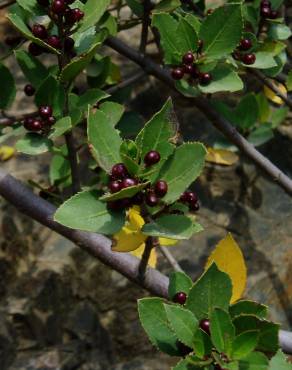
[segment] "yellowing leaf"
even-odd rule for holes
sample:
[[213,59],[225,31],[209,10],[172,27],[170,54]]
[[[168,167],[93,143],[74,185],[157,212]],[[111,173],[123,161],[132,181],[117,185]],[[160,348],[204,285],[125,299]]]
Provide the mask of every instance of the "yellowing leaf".
[[11,158],[15,153],[15,149],[13,147],[7,146],[6,146],[5,145],[0,147],[0,159],[1,161],[5,161]]
[[[155,248],[153,248],[151,252],[150,257],[148,263],[150,267],[155,268],[157,263],[157,254]],[[131,254],[141,259],[145,246],[144,242],[139,248],[131,252]]]
[[247,275],[247,271],[246,266],[242,252],[238,245],[229,232],[228,235],[218,243],[215,249],[209,257],[205,269],[207,269],[214,261],[219,269],[224,272],[228,274],[231,279],[233,287],[233,292],[231,300],[231,304],[241,298],[244,292],[246,285]]
[[165,246],[172,246],[177,244],[178,242],[178,240],[166,238],[161,237],[160,239],[159,237],[159,241],[160,245]]
[[[264,86],[264,93],[266,97],[274,103],[280,105],[284,104],[284,101],[278,96],[269,88],[266,86]],[[286,86],[276,81],[270,80],[273,85],[283,94],[286,96],[287,96],[287,91]]]
[[206,161],[209,162],[217,164],[227,165],[228,166],[232,165],[238,161],[238,155],[231,151],[223,149],[220,149],[208,148],[208,152],[206,157]]

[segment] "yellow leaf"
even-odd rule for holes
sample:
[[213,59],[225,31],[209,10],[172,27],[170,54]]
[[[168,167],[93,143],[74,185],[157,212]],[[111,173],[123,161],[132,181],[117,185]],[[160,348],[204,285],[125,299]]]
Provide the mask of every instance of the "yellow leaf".
[[[153,248],[151,252],[150,257],[148,263],[150,267],[155,268],[157,263],[157,254],[155,248]],[[131,252],[131,254],[141,259],[145,246],[144,242],[139,248]]]
[[228,235],[218,243],[215,249],[209,257],[205,269],[207,269],[214,261],[219,269],[224,272],[228,274],[231,279],[233,287],[233,292],[231,300],[231,303],[233,303],[242,297],[246,286],[247,276],[247,271],[246,266],[242,252],[238,245],[229,232]]
[[208,152],[206,157],[206,161],[213,163],[225,165],[229,166],[232,165],[238,161],[238,155],[231,151],[223,149],[220,149],[208,148]]
[[7,146],[6,146],[5,145],[0,147],[0,159],[1,161],[5,161],[11,158],[15,153],[15,149],[13,147]]
[[159,244],[163,246],[172,246],[177,244],[178,242],[178,240],[166,238],[161,237],[160,239],[159,237]]
[[[271,89],[266,86],[264,86],[264,93],[266,97],[274,103],[280,105],[284,104],[284,101],[271,90]],[[271,83],[283,94],[287,97],[287,91],[286,86],[276,81],[270,80]]]

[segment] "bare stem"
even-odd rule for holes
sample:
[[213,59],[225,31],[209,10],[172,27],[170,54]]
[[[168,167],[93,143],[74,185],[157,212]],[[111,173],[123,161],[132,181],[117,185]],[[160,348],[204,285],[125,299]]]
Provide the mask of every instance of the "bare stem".
[[150,17],[151,5],[151,1],[149,0],[144,0],[143,3],[143,9],[142,28],[141,37],[139,51],[144,54],[146,50],[147,43],[148,37],[148,32],[150,24]]
[[183,271],[179,264],[169,250],[169,248],[160,245],[159,248],[159,249],[164,256],[167,260],[171,267],[176,271],[184,272]]
[[145,247],[138,269],[138,277],[141,282],[143,282],[145,279],[146,270],[147,268],[151,253],[152,249],[155,247],[156,243],[156,242],[155,238],[151,237],[146,238]]

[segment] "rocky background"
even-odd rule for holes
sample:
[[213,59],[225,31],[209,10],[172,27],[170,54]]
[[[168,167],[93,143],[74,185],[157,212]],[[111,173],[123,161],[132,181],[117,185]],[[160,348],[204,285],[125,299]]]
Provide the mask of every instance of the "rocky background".
[[[22,215],[0,198],[0,370],[165,370],[170,368],[172,361],[152,348],[139,324],[135,301],[147,293],[129,282],[117,273],[102,265],[70,242]],[[200,274],[207,256],[221,238],[231,232],[243,250],[248,266],[249,279],[246,295],[270,306],[271,318],[280,323],[286,329],[292,329],[292,206],[291,199],[275,184],[242,156],[238,163],[229,167],[208,164],[194,188],[200,196],[202,207],[197,217],[205,230],[171,250],[183,269],[194,278]],[[173,95],[181,132],[185,139],[200,140],[209,145],[220,136],[194,107],[150,79],[132,91],[127,107],[138,110],[145,119],[158,110],[169,95]],[[291,115],[275,134],[275,138],[259,149],[290,176],[292,176]],[[34,180],[48,185],[47,175],[49,156],[31,157],[19,155],[0,165],[22,181]],[[17,100],[12,111],[29,112],[34,109],[22,92],[25,82],[20,72],[15,68],[18,84]],[[123,66],[122,74],[127,75],[138,68],[120,58]],[[0,31],[3,37],[11,32],[1,12]],[[168,274],[172,269],[160,255],[158,268]],[[123,38],[133,40],[132,33],[123,33]],[[12,68],[14,59],[9,59]]]

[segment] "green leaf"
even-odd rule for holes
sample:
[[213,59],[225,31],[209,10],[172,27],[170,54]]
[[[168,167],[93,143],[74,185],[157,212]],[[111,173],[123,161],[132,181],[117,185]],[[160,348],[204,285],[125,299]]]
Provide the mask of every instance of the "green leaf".
[[195,30],[198,35],[200,30],[201,24],[201,23],[198,17],[193,14],[187,14],[185,18],[184,18]]
[[292,364],[288,362],[287,358],[281,350],[279,350],[276,354],[270,361],[269,365],[268,370],[292,370]]
[[109,122],[110,125],[114,127],[117,125],[121,118],[124,113],[124,111],[125,109],[123,105],[113,102],[109,101],[105,101],[107,102],[102,103],[99,108],[108,118]]
[[16,88],[14,78],[10,71],[4,64],[0,63],[0,77],[1,81],[0,98],[0,109],[5,109],[9,107],[13,102],[15,98],[16,94]]
[[17,0],[17,4],[22,8],[31,14],[36,15],[43,15],[44,11],[43,11],[42,7],[39,6],[36,0]]
[[51,150],[53,145],[52,141],[45,137],[39,134],[35,133],[27,133],[24,137],[17,141],[16,145],[16,149],[20,152],[31,155],[36,155],[44,153]]
[[289,108],[287,107],[279,107],[272,111],[272,114],[270,118],[270,121],[272,125],[272,128],[275,128],[279,126],[285,119],[286,118],[289,111]]
[[74,38],[75,43],[74,48],[78,56],[79,55],[85,53],[89,50],[94,43],[96,39],[96,28],[97,27],[93,26],[84,31],[85,32],[77,32],[72,35],[73,40]]
[[159,31],[161,38],[161,43],[164,53],[164,60],[166,64],[176,64],[181,62],[181,58],[182,54],[186,52],[184,39],[181,34],[177,32],[178,23],[170,14],[164,13],[155,13],[152,18],[152,26],[156,27]]
[[239,370],[268,370],[268,360],[266,356],[262,353],[258,352],[254,352],[239,361]]
[[120,153],[120,148],[122,141],[117,130],[108,123],[108,118],[102,111],[98,110],[95,113],[89,110],[88,117],[88,140],[92,147],[91,152],[94,157],[98,163],[105,171],[109,172],[114,164],[121,162]]
[[275,59],[271,53],[265,52],[261,52],[261,51],[255,53],[256,59],[255,63],[251,65],[245,65],[244,63],[244,66],[248,68],[267,69],[277,66]]
[[165,307],[166,314],[171,326],[177,337],[180,341],[191,348],[193,347],[194,339],[194,334],[198,327],[198,321],[192,312],[186,309],[180,307],[176,305],[172,305],[164,304],[164,309]]
[[187,80],[181,79],[183,80],[175,81],[175,86],[178,91],[183,95],[186,97],[195,97],[199,95],[200,93],[199,89],[195,86],[190,85]]
[[210,325],[211,339],[217,350],[220,352],[227,353],[225,354],[230,355],[232,347],[232,343],[234,339],[235,335],[235,329],[232,323],[231,318],[227,311],[220,308],[215,308],[212,312],[210,318]]
[[25,23],[18,14],[9,14],[7,17],[11,22],[16,29],[28,39],[41,46],[47,49],[56,54],[60,54],[60,51],[57,50],[53,48],[40,39],[34,37],[30,30]]
[[232,351],[231,355],[232,359],[240,359],[247,356],[247,355],[255,349],[258,341],[258,331],[255,330],[251,331],[246,331],[238,335],[234,340],[232,344]]
[[180,35],[182,39],[184,39],[185,44],[183,47],[183,51],[191,51],[195,52],[197,50],[198,46],[198,36],[196,31],[194,27],[182,17],[180,17],[179,22],[177,29],[177,33]]
[[144,224],[142,228],[142,232],[147,235],[159,237],[164,237],[166,238],[180,240],[189,239],[196,230],[193,227],[192,221],[189,217],[182,215],[166,215],[160,217],[149,223]]
[[35,102],[38,107],[42,105],[51,105],[53,110],[53,115],[57,117],[61,115],[63,111],[65,100],[65,94],[63,86],[52,76],[48,76],[42,83],[39,87],[36,92],[35,98]]
[[258,146],[263,144],[270,140],[274,137],[273,131],[270,125],[268,124],[262,124],[262,125],[253,131],[252,131],[248,137],[248,141],[254,145],[254,146]]
[[126,0],[126,2],[129,7],[133,12],[136,16],[141,17],[143,16],[143,6],[141,2],[137,0]]
[[267,317],[268,309],[268,307],[262,304],[257,303],[257,302],[246,300],[241,300],[237,302],[230,306],[229,311],[230,313],[233,318],[242,314],[249,314],[257,316],[258,318],[263,319]]
[[290,91],[292,90],[292,70],[290,70],[288,74],[288,75],[285,85],[286,83],[286,86],[289,92]]
[[193,347],[197,356],[203,359],[207,354],[207,356],[211,354],[213,346],[210,336],[204,331],[200,329],[195,332],[194,337],[194,342]]
[[69,177],[71,173],[70,166],[70,162],[62,155],[57,154],[53,156],[50,165],[50,170],[49,174],[50,182],[51,184],[55,184],[55,183],[68,178]]
[[214,262],[210,267],[197,281],[191,289],[187,298],[186,305],[185,307],[194,313],[196,317],[200,320],[209,317],[214,308],[217,307],[227,311],[230,301],[232,294],[232,286],[231,281],[228,275],[218,269]]
[[181,4],[180,0],[162,0],[156,5],[153,11],[156,12],[170,12],[174,10],[180,6]]
[[120,155],[124,164],[126,165],[128,171],[132,176],[136,176],[138,173],[140,168],[138,163],[139,155],[137,146],[135,142],[131,140],[126,140],[121,144],[120,151]]
[[291,30],[290,29],[287,25],[278,23],[272,23],[269,28],[268,33],[268,37],[272,39],[273,40],[287,40],[292,34]]
[[97,24],[106,10],[110,3],[110,0],[99,0],[98,3],[94,0],[88,0],[85,4],[83,9],[84,13],[84,17],[78,30],[79,33],[83,32],[89,28]]
[[200,143],[185,143],[175,149],[174,153],[163,165],[157,177],[158,178],[167,182],[168,186],[168,191],[163,199],[165,203],[172,203],[180,197],[180,196],[188,187],[200,174],[203,168],[206,154],[206,148]]
[[176,293],[181,292],[183,292],[187,294],[187,295],[193,284],[191,278],[183,272],[172,272],[170,275],[169,279],[168,294],[170,300],[172,300]]
[[[189,363],[188,359],[182,359],[177,363],[175,367],[172,368],[172,370],[202,370],[202,367],[200,366],[193,365]],[[203,370],[208,369],[207,367],[205,368],[203,368]]]
[[227,91],[232,92],[244,89],[243,88],[243,83],[237,72],[235,72],[232,68],[226,65],[220,65],[215,68],[212,72],[212,79],[211,83],[206,86],[198,85],[199,89],[204,93],[214,93],[220,91]]
[[38,88],[44,80],[48,77],[49,73],[48,69],[36,58],[27,52],[23,50],[17,50],[14,52],[17,61],[23,73],[29,82],[36,88]]
[[125,213],[119,212],[112,212],[107,209],[107,204],[99,201],[98,198],[98,193],[95,191],[84,191],[75,195],[61,205],[57,210],[54,216],[55,221],[70,228],[111,235],[119,231],[123,226],[125,222]]
[[116,193],[112,194],[106,194],[99,198],[100,200],[104,202],[113,201],[126,198],[130,198],[134,196],[134,195],[138,193],[142,190],[149,185],[149,182],[146,182],[144,183],[126,188],[123,189]]
[[241,38],[243,24],[241,2],[236,4],[228,4],[222,7],[215,9],[212,14],[207,16],[202,24],[199,38],[203,40],[203,51],[208,58],[218,59],[232,52],[237,46]]
[[58,120],[53,126],[53,130],[49,137],[51,139],[58,137],[62,135],[71,129],[72,129],[71,117],[67,116]]
[[166,312],[164,306],[164,301],[160,298],[146,298],[138,300],[138,310],[141,323],[149,338],[153,345],[162,351],[172,356],[178,356],[179,352],[176,345],[177,341],[177,337],[170,328],[169,325]]
[[110,95],[103,91],[97,88],[93,88],[86,91],[83,95],[79,96],[79,98],[76,105],[76,108],[83,109],[87,109],[88,107],[88,105],[92,105],[97,103],[102,100],[108,98]]

